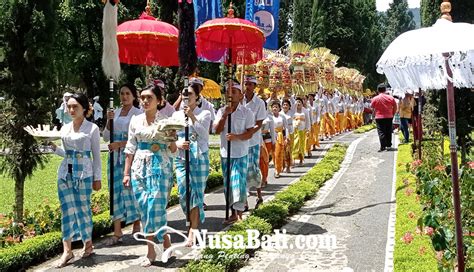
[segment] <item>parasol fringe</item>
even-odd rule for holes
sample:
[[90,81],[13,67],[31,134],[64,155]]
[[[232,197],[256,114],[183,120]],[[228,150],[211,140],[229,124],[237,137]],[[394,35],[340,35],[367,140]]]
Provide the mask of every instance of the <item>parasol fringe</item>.
[[120,73],[119,51],[117,39],[117,4],[112,5],[109,0],[108,0],[104,8],[102,29],[103,39],[102,67],[105,75],[109,78],[112,78],[117,81],[119,79]]

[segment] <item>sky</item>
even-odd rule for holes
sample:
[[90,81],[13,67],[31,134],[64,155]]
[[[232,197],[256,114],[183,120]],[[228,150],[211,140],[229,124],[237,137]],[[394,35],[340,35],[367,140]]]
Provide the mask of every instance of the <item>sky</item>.
[[[376,0],[376,6],[378,11],[386,11],[389,7],[389,3],[393,2],[393,0]],[[419,8],[420,6],[420,0],[408,0],[409,9],[410,8]]]

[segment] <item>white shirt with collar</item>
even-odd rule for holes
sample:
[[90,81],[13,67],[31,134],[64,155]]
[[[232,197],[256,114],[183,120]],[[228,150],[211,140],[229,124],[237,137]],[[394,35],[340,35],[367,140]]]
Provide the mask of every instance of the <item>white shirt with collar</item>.
[[170,103],[166,101],[166,103],[165,107],[160,110],[159,109],[160,114],[161,114],[167,117],[171,117],[175,111],[175,109]]
[[[202,96],[199,97],[201,98],[199,98],[201,102],[200,108],[203,110],[207,110],[210,112],[211,118],[211,122],[214,122],[215,118],[215,110],[213,104],[208,101],[207,99]],[[182,110],[184,106],[183,102],[181,102],[179,106],[179,109]]]
[[[61,147],[56,147],[55,154],[56,154],[62,157],[66,157],[66,150],[83,151],[91,151],[92,155],[92,158],[82,158],[83,167],[82,178],[93,177],[93,180],[101,180],[101,168],[100,145],[100,134],[98,126],[84,119],[83,123],[82,123],[78,132],[74,132],[73,126],[73,122],[64,125],[60,131],[62,142]],[[60,165],[58,172],[58,177],[62,179],[66,179],[68,172],[67,160],[65,158]]]
[[[209,127],[211,123],[211,113],[207,110],[203,110],[202,108],[196,107],[193,112],[197,120],[193,123],[190,117],[188,120],[189,127],[189,131],[190,135],[194,133],[196,134],[196,139],[198,146],[200,154],[207,152],[209,149]],[[181,120],[184,124],[185,116],[184,111],[180,110],[175,112],[171,117],[177,120]],[[178,158],[184,159],[184,150],[179,150]],[[184,137],[179,137],[177,143],[180,143],[184,142]]]
[[[113,125],[114,127],[114,131],[117,131],[126,132],[128,138],[128,132],[129,126],[132,116],[138,115],[144,112],[140,109],[133,106],[132,106],[127,115],[125,116],[120,116],[122,109],[122,107],[118,108],[119,109],[114,110],[114,121]],[[109,131],[106,126],[103,131],[103,138],[106,142],[110,141],[110,131]]]
[[[245,96],[244,95],[243,105],[248,109],[254,114],[255,119],[254,126],[257,121],[263,121],[267,116],[267,110],[265,109],[265,105],[264,100],[260,99],[254,92],[253,97],[250,101],[247,101]],[[249,141],[249,147],[252,147],[261,143],[261,137],[262,139],[261,130],[260,128],[258,131],[253,134]]]
[[[243,105],[239,104],[236,109],[231,115],[231,133],[238,134],[242,134],[255,125],[255,119],[253,113]],[[248,155],[249,147],[249,140],[236,140],[231,142],[231,148],[230,152],[231,158],[240,158]],[[227,158],[227,142],[226,135],[228,132],[228,117],[226,117],[224,128],[220,135],[221,146],[220,147],[220,154],[223,158]],[[214,124],[215,126],[223,116],[224,111],[226,107],[223,107],[218,110]],[[260,144],[261,138],[261,134],[260,136],[258,144]]]

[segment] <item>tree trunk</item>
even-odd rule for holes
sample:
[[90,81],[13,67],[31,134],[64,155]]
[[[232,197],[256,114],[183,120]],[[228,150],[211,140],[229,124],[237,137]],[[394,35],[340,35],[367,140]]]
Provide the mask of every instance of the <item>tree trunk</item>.
[[22,180],[15,180],[15,209],[14,207],[15,215],[15,221],[19,222],[22,221],[23,217],[24,203],[24,179]]

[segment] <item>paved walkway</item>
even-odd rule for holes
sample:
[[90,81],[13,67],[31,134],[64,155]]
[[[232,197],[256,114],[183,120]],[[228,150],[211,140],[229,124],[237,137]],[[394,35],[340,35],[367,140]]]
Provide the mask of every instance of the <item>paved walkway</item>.
[[[384,209],[385,194],[390,194],[390,189],[386,190],[382,184],[382,179],[390,185],[391,175],[386,166],[376,174],[381,180],[373,182],[374,171],[365,171],[370,164],[369,169],[374,168],[385,160],[389,161],[393,157],[393,153],[384,152],[379,154],[381,162],[372,160],[378,154],[371,154],[379,148],[374,142],[378,137],[373,133],[358,146],[357,156],[358,164],[350,167],[354,172],[346,171],[359,178],[352,178],[350,182],[340,182],[323,206],[316,208],[311,208],[312,202],[305,207],[300,215],[309,214],[308,222],[303,223],[293,220],[288,224],[295,222],[298,228],[293,227],[294,231],[303,234],[333,232],[339,237],[345,239],[339,243],[342,249],[355,244],[359,240],[371,238],[385,244],[385,234],[381,230],[386,230],[387,219],[378,218],[385,223],[377,227],[381,233],[372,232],[370,228],[374,224],[373,213],[378,212],[377,207]],[[138,271],[155,270],[173,271],[184,266],[188,261],[197,257],[199,252],[188,248],[180,249],[182,254],[170,259],[166,264],[156,260],[151,268],[143,268],[139,266],[139,258],[147,253],[144,243],[135,241],[130,235],[125,235],[124,243],[120,246],[112,247],[105,246],[104,239],[95,241],[95,254],[90,258],[82,260],[76,257],[69,265],[61,269],[61,271]],[[350,133],[333,138],[333,141],[322,141],[321,149],[313,153],[313,158],[305,160],[305,166],[293,168],[292,173],[283,175],[278,179],[273,179],[273,169],[270,169],[268,186],[263,190],[264,198],[267,202],[273,195],[305,173],[321,159],[328,148],[335,142],[352,143],[361,136]],[[206,213],[206,221],[201,227],[211,233],[219,232],[224,228],[222,221],[225,215],[225,204],[222,186],[205,196],[205,201],[209,207]],[[256,258],[250,260],[249,265],[243,270],[287,271],[287,265],[274,260],[263,267],[256,265],[264,260],[279,257],[262,250],[258,250]],[[168,225],[179,230],[185,230],[185,217],[179,206],[168,208]],[[358,261],[356,256],[352,257],[348,252],[339,250],[339,255],[332,254],[339,260],[343,260],[340,267],[348,265],[355,268],[356,264],[348,263],[347,260]],[[53,267],[60,256],[31,269],[38,271],[56,271]],[[249,196],[249,203],[251,209],[255,204],[256,196]],[[314,267],[319,267],[323,258],[313,260]],[[365,212],[373,217],[367,222],[361,222],[367,219],[365,215],[359,218]],[[384,249],[376,254],[383,260],[384,256]],[[173,242],[180,241],[179,237],[171,235]],[[350,233],[350,229],[356,230],[360,237]],[[315,255],[313,251],[304,254],[300,253],[296,255]],[[380,187],[370,188],[376,182]],[[73,252],[78,256],[80,247]],[[130,234],[130,226],[124,232]],[[344,222],[355,217],[360,219]],[[385,173],[390,179],[384,178]],[[366,241],[360,243],[367,245]],[[366,238],[363,234],[368,234]],[[297,252],[287,252],[291,254]]]
[[341,169],[335,176],[322,187],[316,198],[308,202],[282,229],[286,229],[290,236],[289,244],[295,241],[297,235],[315,235],[321,245],[329,240],[331,248],[315,249],[259,250],[246,266],[239,271],[384,271],[388,224],[392,200],[391,195],[393,180],[393,171],[395,152],[377,152],[379,145],[376,131],[372,131],[352,143]]

